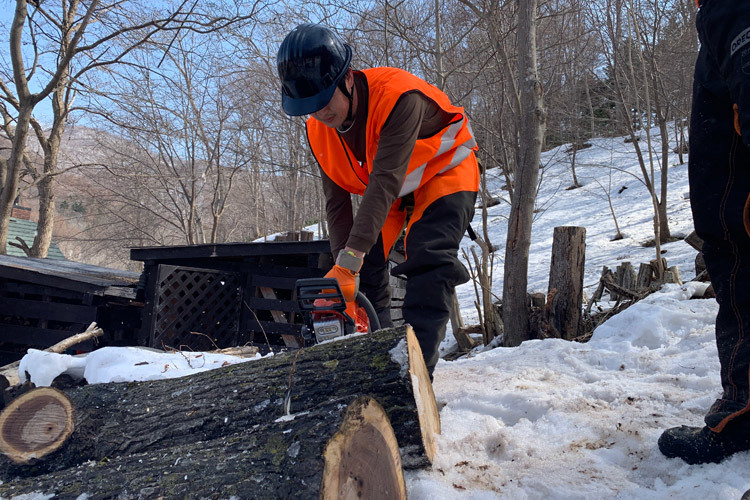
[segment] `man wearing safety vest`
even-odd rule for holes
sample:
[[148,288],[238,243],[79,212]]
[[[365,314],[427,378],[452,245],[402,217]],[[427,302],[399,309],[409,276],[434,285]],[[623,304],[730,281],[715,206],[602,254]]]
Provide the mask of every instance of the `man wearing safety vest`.
[[716,342],[720,364],[722,393],[705,415],[703,427],[683,426],[664,430],[658,443],[663,454],[669,457],[678,457],[690,464],[718,462],[739,451],[750,450],[750,198],[750,44],[750,2],[718,0],[700,0],[696,24],[701,44],[695,68],[689,146],[689,170],[690,198],[696,232],[704,241],[702,251],[719,306],[716,322]]
[[[463,108],[454,106],[443,92],[414,75],[400,69],[383,67],[355,71],[351,69],[352,50],[329,29],[320,25],[303,24],[291,31],[281,44],[276,59],[282,87],[282,108],[289,116],[311,115],[306,122],[308,143],[321,169],[331,247],[336,260],[333,269],[325,276],[337,278],[347,300],[353,302],[358,285],[374,306],[383,327],[390,326],[390,290],[387,263],[389,252],[406,226],[405,246],[406,260],[390,272],[407,278],[402,318],[414,328],[431,377],[439,356],[438,347],[444,337],[455,286],[469,280],[468,272],[457,257],[459,243],[472,218],[479,181],[479,170],[474,152],[477,146]],[[353,215],[350,193],[363,195],[357,214]]]

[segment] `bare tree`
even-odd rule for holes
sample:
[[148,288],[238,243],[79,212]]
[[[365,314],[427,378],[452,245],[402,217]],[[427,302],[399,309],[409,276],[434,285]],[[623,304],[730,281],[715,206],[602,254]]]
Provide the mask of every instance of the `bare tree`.
[[[113,234],[131,234],[134,241],[144,239],[160,244],[217,243],[236,228],[236,218],[231,230],[222,228],[222,219],[231,203],[237,180],[257,158],[254,145],[246,142],[250,125],[241,114],[235,100],[246,98],[234,88],[230,76],[235,68],[227,63],[220,38],[186,32],[162,41],[170,44],[169,52],[162,49],[158,40],[153,40],[155,50],[141,52],[136,64],[121,68],[96,109],[101,130],[108,129],[108,134],[100,134],[99,147],[102,155],[98,169],[86,169],[91,174],[89,206],[93,233],[101,237],[109,237]],[[110,227],[102,231],[94,221],[97,217],[110,220]],[[138,225],[134,221],[145,219],[161,222],[157,224]]]
[[518,66],[521,113],[519,126],[520,134],[520,146],[517,164],[516,185],[512,201],[507,235],[503,295],[504,345],[515,346],[528,338],[529,322],[527,302],[528,262],[534,206],[536,197],[542,143],[545,129],[545,111],[543,105],[542,87],[537,73],[536,44],[536,26],[537,0],[520,0],[518,11]]
[[[654,208],[654,237],[658,252],[660,244],[669,241],[671,236],[667,215],[667,204],[670,139],[678,144],[677,150],[681,155],[684,150],[684,120],[689,111],[691,73],[697,51],[697,42],[694,30],[695,7],[678,1],[661,2],[653,0],[608,0],[599,3],[591,11],[592,19],[605,28],[599,31],[613,96],[622,117],[620,122],[631,140],[640,164],[644,183],[651,195]],[[658,143],[650,131],[654,125],[658,126],[661,139]],[[638,139],[645,139],[641,145]]]
[[[40,145],[44,158],[42,170],[32,173],[40,196],[39,232],[28,254],[37,257],[45,257],[50,243],[55,214],[54,193],[54,179],[58,173],[58,159],[61,137],[74,109],[73,102],[77,94],[85,90],[84,79],[95,70],[125,62],[131,52],[144,45],[158,32],[187,30],[206,32],[222,28],[252,16],[222,15],[214,6],[206,6],[206,12],[198,1],[186,10],[186,0],[165,13],[161,12],[149,2],[103,2],[95,0],[83,5],[77,0],[66,0],[53,6],[46,3],[16,0],[9,40],[10,67],[3,69],[7,78],[0,82],[0,109],[4,124],[3,131],[13,142],[9,161],[1,163],[3,183],[0,194],[0,253],[6,253],[8,223],[13,204],[18,193],[22,175],[29,164],[27,160],[27,140],[31,126]],[[33,116],[35,108],[47,98],[51,99],[52,125],[47,131]]]

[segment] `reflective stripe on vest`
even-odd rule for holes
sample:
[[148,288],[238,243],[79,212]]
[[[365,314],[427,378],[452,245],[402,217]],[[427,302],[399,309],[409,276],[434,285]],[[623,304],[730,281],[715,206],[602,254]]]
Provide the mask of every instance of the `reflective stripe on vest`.
[[[477,145],[472,133],[471,139],[460,145],[455,147],[456,140],[458,133],[465,123],[471,129],[467,119],[462,117],[462,120],[449,126],[441,137],[441,145],[434,157],[436,158],[455,148],[453,157],[449,163],[437,173],[442,173],[461,164],[468,156]],[[419,166],[407,175],[397,197],[401,197],[414,191],[420,186],[425,171],[429,162]]]

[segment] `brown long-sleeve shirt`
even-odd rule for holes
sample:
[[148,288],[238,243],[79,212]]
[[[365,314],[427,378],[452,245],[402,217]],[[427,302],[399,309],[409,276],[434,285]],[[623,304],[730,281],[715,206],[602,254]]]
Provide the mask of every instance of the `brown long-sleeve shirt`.
[[[334,256],[345,246],[368,253],[376,242],[391,206],[396,199],[404,180],[411,155],[417,139],[430,137],[448,126],[452,115],[446,113],[421,93],[416,91],[405,93],[397,102],[381,131],[377,150],[365,192],[355,218],[353,216],[350,193],[333,182],[321,169],[331,245]],[[354,76],[358,102],[353,124],[348,130],[339,133],[359,162],[366,162],[366,129],[369,91],[365,75],[355,71]]]

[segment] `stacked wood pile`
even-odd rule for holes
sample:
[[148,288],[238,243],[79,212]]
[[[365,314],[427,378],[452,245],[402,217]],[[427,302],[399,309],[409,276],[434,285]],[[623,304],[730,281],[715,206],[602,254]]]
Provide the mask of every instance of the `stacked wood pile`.
[[[631,262],[621,262],[613,272],[607,266],[603,267],[600,280],[596,291],[588,302],[584,315],[587,324],[586,332],[580,339],[588,339],[595,327],[608,318],[658,290],[666,283],[683,284],[681,274],[677,266],[670,266],[665,258],[661,258],[660,262],[653,260],[647,263],[641,263],[637,271]],[[702,255],[702,241],[694,231],[683,240],[698,251],[695,261],[695,281],[709,281]],[[616,303],[606,311],[598,313],[591,313],[593,305],[601,300],[605,291],[609,294],[610,300]],[[702,296],[707,298],[716,296],[710,286]],[[662,276],[658,276],[657,270],[659,266],[663,271]]]
[[51,388],[37,388],[12,401],[0,415],[0,449],[6,455],[0,459],[0,498],[36,492],[61,498],[161,498],[406,498],[402,469],[428,466],[435,453],[433,436],[441,430],[432,387],[412,328],[405,326],[358,336],[177,379],[135,383],[96,384],[61,391]]
[[614,272],[604,265],[599,285],[589,304],[600,301],[605,290],[609,293],[610,300],[615,301],[630,300],[634,299],[639,300],[668,283],[683,284],[681,275],[677,266],[668,266],[667,259],[661,258],[661,266],[664,270],[662,278],[657,277],[655,270],[659,264],[654,260],[648,263],[641,263],[637,273],[632,263],[626,261],[618,265]]

